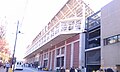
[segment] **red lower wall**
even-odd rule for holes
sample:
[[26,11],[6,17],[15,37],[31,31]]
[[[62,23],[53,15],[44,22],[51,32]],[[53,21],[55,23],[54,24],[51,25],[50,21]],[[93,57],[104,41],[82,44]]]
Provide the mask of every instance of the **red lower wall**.
[[73,66],[75,67],[79,67],[79,42],[75,42],[74,45],[74,49],[73,53],[74,51],[73,56]]
[[69,44],[68,46],[67,44],[66,51],[66,68],[70,69],[68,68],[70,68],[71,56],[71,44]]

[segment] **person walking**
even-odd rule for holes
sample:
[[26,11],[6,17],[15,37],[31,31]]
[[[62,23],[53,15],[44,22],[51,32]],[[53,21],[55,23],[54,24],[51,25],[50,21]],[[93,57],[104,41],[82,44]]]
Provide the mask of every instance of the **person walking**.
[[6,72],[8,72],[8,71],[10,67],[10,65],[8,61],[5,66],[6,68]]
[[75,72],[75,70],[73,66],[70,70],[70,72]]

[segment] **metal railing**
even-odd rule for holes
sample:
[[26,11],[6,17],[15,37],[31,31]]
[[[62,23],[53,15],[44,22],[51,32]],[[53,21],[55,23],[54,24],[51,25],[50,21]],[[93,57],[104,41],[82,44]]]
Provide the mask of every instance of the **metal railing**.
[[80,28],[81,24],[81,18],[68,18],[70,19],[62,20],[54,26],[41,37],[33,44],[32,44],[31,48],[28,49],[26,53],[26,55],[28,55],[33,52],[37,49],[44,45],[45,44],[59,35],[64,34],[66,34],[79,33],[80,31],[81,26]]

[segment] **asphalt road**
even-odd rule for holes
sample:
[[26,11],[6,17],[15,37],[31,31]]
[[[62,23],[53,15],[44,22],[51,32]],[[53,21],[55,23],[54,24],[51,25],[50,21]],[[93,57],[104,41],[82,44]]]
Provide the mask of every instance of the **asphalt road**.
[[[23,70],[15,70],[14,72],[40,72],[41,71],[35,70],[35,69],[31,69],[31,68],[23,68]],[[42,71],[41,72],[42,72]]]
[[[13,72],[55,72],[53,71],[38,71],[37,69],[28,67],[23,67],[23,70],[16,70]],[[6,72],[6,68],[5,70],[3,67],[0,67],[0,72]]]
[[24,67],[23,70],[16,70],[13,72],[53,72],[51,71],[39,71],[36,69],[32,68],[28,68]]

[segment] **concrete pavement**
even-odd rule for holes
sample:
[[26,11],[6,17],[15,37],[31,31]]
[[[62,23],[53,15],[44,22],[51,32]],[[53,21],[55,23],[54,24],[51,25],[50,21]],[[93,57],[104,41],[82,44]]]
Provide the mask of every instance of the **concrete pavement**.
[[39,70],[36,68],[26,67],[23,69],[31,70],[32,72],[55,72],[53,71],[45,71],[41,70],[37,71]]
[[5,69],[2,67],[0,67],[0,72],[5,72]]

